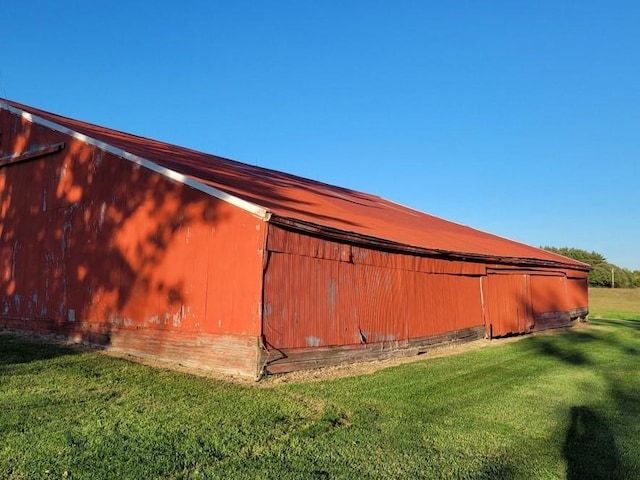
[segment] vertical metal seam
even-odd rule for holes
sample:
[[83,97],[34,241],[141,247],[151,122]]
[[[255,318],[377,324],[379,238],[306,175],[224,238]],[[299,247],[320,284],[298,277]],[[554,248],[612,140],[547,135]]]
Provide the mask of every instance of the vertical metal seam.
[[258,337],[257,354],[256,377],[258,378],[262,377],[265,373],[268,360],[268,351],[266,346],[265,331],[265,318],[264,314],[265,306],[265,295],[266,275],[270,257],[270,253],[268,250],[268,241],[270,226],[269,222],[264,222],[265,231],[263,240],[262,251],[262,267],[260,277],[261,287],[259,315],[260,328]]
[[487,329],[486,312],[484,296],[483,285],[483,279],[487,276],[481,276],[479,277],[480,289],[479,287],[480,295],[482,314],[482,316],[483,324],[485,328],[485,336],[487,333]]

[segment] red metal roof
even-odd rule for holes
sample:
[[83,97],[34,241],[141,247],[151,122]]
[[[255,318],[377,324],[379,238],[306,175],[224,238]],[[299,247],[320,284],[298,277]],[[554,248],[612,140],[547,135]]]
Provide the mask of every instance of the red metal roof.
[[8,105],[117,148],[189,177],[194,180],[268,209],[271,213],[271,222],[338,238],[342,236],[387,247],[472,258],[484,258],[489,261],[510,262],[518,264],[555,264],[586,270],[588,266],[562,256],[420,212],[377,196],[331,185],[277,171],[251,165],[71,119],[7,100],[1,100]]

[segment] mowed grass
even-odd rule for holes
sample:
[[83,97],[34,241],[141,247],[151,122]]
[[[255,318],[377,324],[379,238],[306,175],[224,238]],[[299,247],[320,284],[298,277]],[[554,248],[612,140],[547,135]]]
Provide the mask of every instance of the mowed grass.
[[590,317],[595,318],[639,319],[640,319],[640,288],[632,289],[589,288]]
[[627,320],[596,320],[590,326],[508,342],[493,342],[487,347],[454,356],[428,359],[349,378],[302,383],[276,383],[268,380],[256,385],[237,385],[139,365],[95,353],[84,353],[0,334],[0,478],[133,478],[379,478],[536,479],[553,478],[640,479],[640,322]]

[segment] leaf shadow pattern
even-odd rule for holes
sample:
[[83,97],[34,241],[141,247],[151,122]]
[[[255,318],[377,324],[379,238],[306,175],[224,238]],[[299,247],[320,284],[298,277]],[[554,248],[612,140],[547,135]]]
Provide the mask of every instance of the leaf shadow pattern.
[[[258,218],[259,207],[323,222],[338,222],[349,228],[359,225],[336,215],[336,206],[351,202],[377,209],[378,198],[340,188],[90,124],[0,99],[0,159],[19,155],[21,160],[0,164],[0,328],[59,335],[95,345],[112,345],[125,336],[146,354],[153,342],[153,349],[182,358],[179,352],[166,347],[180,335],[196,343],[207,335],[210,342],[215,335],[258,335],[261,286],[249,269],[262,264],[263,233],[263,218]],[[32,154],[42,147],[63,146],[36,157]],[[257,204],[252,207],[242,208],[242,200]],[[140,334],[150,331],[152,338]]]
[[0,282],[0,326],[46,334],[55,333],[97,343],[108,343],[111,329],[145,316],[155,308],[160,312],[176,314],[185,302],[186,293],[181,275],[168,275],[162,283],[157,273],[166,262],[170,245],[193,225],[205,223],[215,226],[224,220],[212,202],[180,183],[165,180],[145,169],[49,129],[3,112],[1,154],[27,152],[40,145],[63,142],[66,147],[58,153],[30,161],[4,166],[0,172],[0,194],[2,242],[0,246],[1,275]]
[[186,281],[194,269],[206,270],[209,252],[199,259],[193,253],[194,249],[207,243],[230,219],[229,207],[218,199],[77,139],[4,110],[0,110],[0,158],[37,151],[41,145],[64,144],[63,148],[48,155],[0,165],[0,328],[44,334],[55,334],[96,345],[108,345],[115,329],[154,329],[160,342],[164,331],[179,330],[190,332],[201,331],[201,324],[196,322],[193,306],[196,295],[203,311],[206,307],[206,288]]

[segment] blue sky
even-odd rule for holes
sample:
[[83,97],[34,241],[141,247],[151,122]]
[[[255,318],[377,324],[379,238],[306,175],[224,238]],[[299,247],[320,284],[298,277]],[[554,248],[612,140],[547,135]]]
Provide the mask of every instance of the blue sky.
[[233,1],[138,2],[132,1],[8,2],[2,9],[0,96],[72,117],[243,161],[375,194],[451,220],[533,245],[568,246],[598,251],[620,266],[640,270],[640,2],[386,1]]

